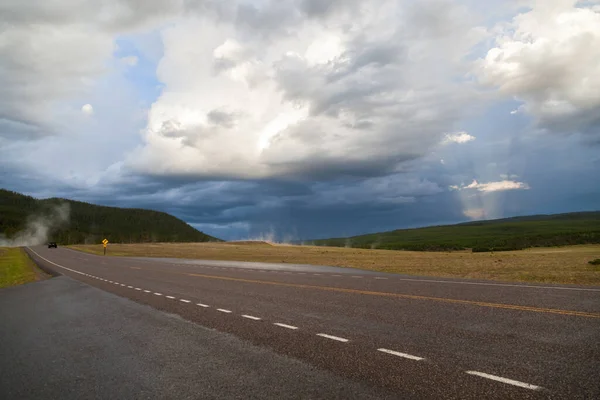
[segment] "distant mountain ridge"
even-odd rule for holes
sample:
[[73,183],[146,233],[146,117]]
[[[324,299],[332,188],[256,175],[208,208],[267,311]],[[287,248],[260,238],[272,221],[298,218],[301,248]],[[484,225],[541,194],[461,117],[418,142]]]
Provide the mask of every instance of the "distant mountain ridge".
[[113,243],[168,242],[203,242],[220,240],[197,230],[183,221],[167,213],[152,210],[101,206],[78,201],[56,198],[38,199],[15,192],[0,189],[0,235],[4,237],[4,241],[12,242],[16,245],[22,245],[32,242],[43,242],[51,240],[64,244],[99,243],[104,237]]
[[522,216],[494,220],[465,222],[460,224],[398,230],[341,238],[322,239],[312,241],[315,245],[343,247],[370,248],[398,250],[439,251],[473,249],[473,251],[492,251],[513,250],[534,247],[556,246],[580,244],[600,243],[600,211],[589,211],[558,214]]

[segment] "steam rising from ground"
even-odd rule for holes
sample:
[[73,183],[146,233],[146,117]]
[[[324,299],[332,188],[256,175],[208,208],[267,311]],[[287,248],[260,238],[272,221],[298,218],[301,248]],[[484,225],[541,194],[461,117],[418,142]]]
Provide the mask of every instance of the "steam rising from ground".
[[237,241],[252,242],[264,242],[272,244],[285,245],[296,244],[298,239],[297,234],[286,234],[282,236],[277,234],[273,228],[271,228],[266,232],[255,235],[249,237],[245,239],[241,239]]
[[48,210],[42,215],[35,215],[28,218],[25,229],[19,232],[11,238],[7,238],[0,233],[0,246],[7,247],[32,246],[41,244],[47,241],[52,230],[58,228],[69,220],[70,211],[70,207],[69,203],[62,203],[62,204],[54,206]]

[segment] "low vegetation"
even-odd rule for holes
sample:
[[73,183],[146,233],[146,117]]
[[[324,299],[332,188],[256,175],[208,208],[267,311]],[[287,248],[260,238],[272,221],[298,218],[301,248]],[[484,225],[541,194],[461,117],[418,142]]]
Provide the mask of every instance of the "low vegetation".
[[[218,260],[267,262],[280,263],[324,265],[355,268],[393,273],[474,279],[486,279],[502,281],[600,285],[600,271],[587,262],[600,254],[600,245],[571,246],[562,248],[542,248],[496,253],[474,253],[466,251],[446,252],[425,252],[358,249],[331,247],[259,244],[201,243],[195,244],[171,243],[109,245],[108,254],[115,256],[163,257]],[[71,248],[96,254],[102,254],[102,245],[78,245]]]
[[472,249],[473,252],[488,252],[509,251],[535,247],[545,247],[600,243],[600,212],[581,212],[563,214],[520,217],[496,220],[472,222],[460,224],[412,229],[405,229],[346,238],[337,238],[311,241],[314,245],[375,249],[426,251],[447,251]]
[[131,209],[101,206],[75,201],[55,198],[40,200],[14,192],[0,189],[0,234],[9,239],[25,236],[34,236],[42,234],[47,239],[63,244],[98,243],[105,238],[112,242],[129,243],[152,242],[195,242],[218,241],[217,239],[197,230],[183,221],[166,213],[142,209]]
[[21,248],[0,248],[0,288],[28,283],[36,280],[38,276],[36,273],[34,263]]

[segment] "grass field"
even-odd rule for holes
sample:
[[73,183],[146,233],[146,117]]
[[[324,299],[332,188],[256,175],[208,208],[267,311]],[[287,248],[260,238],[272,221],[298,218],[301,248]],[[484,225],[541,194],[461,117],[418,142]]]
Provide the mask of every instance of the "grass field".
[[534,247],[545,247],[590,244],[600,244],[600,212],[580,212],[563,214],[526,216],[495,220],[480,221],[451,225],[398,230],[350,237],[315,240],[310,244],[329,246],[374,249],[432,251],[443,251],[473,249],[478,251],[501,250],[517,250]]
[[[386,272],[430,276],[527,282],[600,285],[600,266],[589,264],[590,261],[600,257],[600,245],[583,245],[563,247],[541,248],[493,253],[445,252],[398,251],[312,246],[273,245],[264,243],[253,244],[203,243],[192,244],[182,243],[155,243],[153,244],[117,244],[109,245],[108,255],[117,256],[134,256],[165,257],[219,260],[268,262],[324,265],[356,268]],[[102,255],[102,245],[75,245],[70,248]]]
[[20,248],[0,248],[0,288],[22,284],[34,281],[38,279],[34,264],[24,251]]

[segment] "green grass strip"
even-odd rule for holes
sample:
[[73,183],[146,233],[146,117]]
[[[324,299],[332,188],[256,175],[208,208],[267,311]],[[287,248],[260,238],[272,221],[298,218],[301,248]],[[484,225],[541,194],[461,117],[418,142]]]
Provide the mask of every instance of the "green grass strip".
[[18,285],[34,281],[36,280],[36,276],[33,263],[22,248],[0,248],[0,288]]

